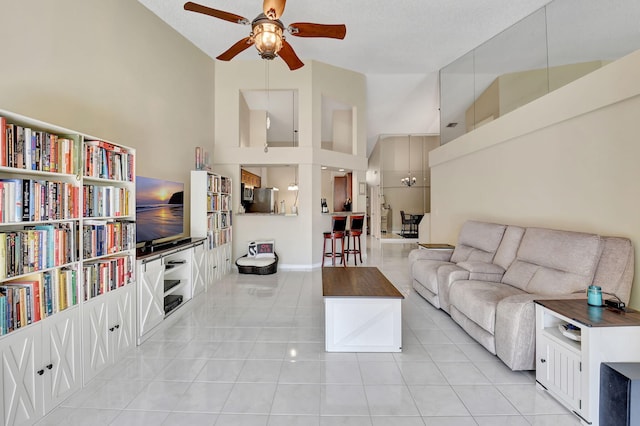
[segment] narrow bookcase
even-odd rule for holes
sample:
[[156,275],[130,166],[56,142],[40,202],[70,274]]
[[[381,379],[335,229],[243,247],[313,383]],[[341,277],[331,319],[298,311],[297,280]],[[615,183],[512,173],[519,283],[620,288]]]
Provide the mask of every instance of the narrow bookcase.
[[204,237],[208,239],[206,244],[208,261],[207,284],[219,278],[231,271],[232,255],[231,247],[232,237],[232,179],[209,171],[193,170],[191,174],[191,203],[190,208],[191,212],[190,221],[191,227],[190,232],[192,237]]
[[[4,361],[0,367],[4,385],[0,395],[1,425],[33,424],[83,385],[94,373],[97,358],[114,360],[114,352],[129,348],[121,342],[134,342],[133,311],[128,322],[119,320],[117,313],[132,309],[135,251],[135,150],[58,126],[0,109],[0,355]],[[102,337],[94,334],[102,325],[104,330]],[[93,305],[103,304],[100,316]]]
[[135,290],[133,285],[135,278],[135,151],[131,148],[83,135],[81,243],[83,296],[82,323],[83,342],[99,342],[83,348],[83,373],[85,384],[106,367],[119,359],[126,352],[135,346]]

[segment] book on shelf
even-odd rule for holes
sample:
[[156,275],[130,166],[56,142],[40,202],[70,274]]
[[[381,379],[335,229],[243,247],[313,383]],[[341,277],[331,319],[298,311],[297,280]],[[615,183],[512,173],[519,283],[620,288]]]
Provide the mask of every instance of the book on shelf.
[[86,263],[83,266],[84,300],[86,301],[103,294],[129,284],[132,280],[133,263],[134,261],[132,256],[117,256],[105,258]]
[[63,269],[28,275],[19,279],[3,283],[0,287],[0,332],[4,334],[41,320],[47,317],[77,304],[77,275],[75,269],[63,268]]
[[0,262],[0,279],[13,277],[53,267],[59,266],[76,261],[75,246],[76,242],[75,227],[74,223],[62,222],[57,224],[30,226],[20,230],[0,232],[0,253],[5,254]]
[[42,180],[10,178],[12,179],[0,179],[1,191],[0,191],[2,210],[2,223],[12,223],[28,221],[36,221],[70,219],[78,217],[78,198],[79,188],[69,183]]
[[21,222],[23,218],[23,199],[22,180],[15,178],[0,179],[3,187],[3,210],[5,214],[7,223]]
[[85,160],[84,169],[85,176],[123,181],[133,181],[134,170],[133,169],[133,156],[126,148],[103,141],[85,141]]
[[7,138],[9,130],[7,126],[6,118],[1,116],[0,117],[0,166],[7,166]]
[[0,117],[0,166],[4,166],[29,170],[48,171],[69,174],[76,174],[76,169],[71,157],[77,158],[77,152],[78,143],[71,139],[63,137],[44,131],[7,122],[6,117]]
[[83,187],[84,200],[83,209],[83,217],[116,217],[129,215],[129,208],[130,192],[128,188],[85,184]]

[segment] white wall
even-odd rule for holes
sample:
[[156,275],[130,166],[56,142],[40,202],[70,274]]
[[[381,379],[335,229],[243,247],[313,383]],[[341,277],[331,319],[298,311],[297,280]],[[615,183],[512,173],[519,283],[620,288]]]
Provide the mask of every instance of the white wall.
[[380,135],[391,134],[438,134],[440,130],[439,93],[439,82],[438,71],[426,74],[391,74],[387,75],[375,74],[366,75],[367,83],[368,108],[367,123],[367,137],[368,153],[371,153]]
[[640,212],[640,144],[637,139],[640,132],[640,51],[637,51],[445,145],[433,151],[430,156],[432,175],[431,241],[454,243],[462,223],[469,218],[530,226],[540,226],[628,237],[636,249],[636,270],[630,305],[640,308],[639,274]]
[[[0,74],[0,108],[8,110],[129,146],[137,148],[137,174],[185,182],[185,197],[189,197],[190,170],[194,167],[194,147],[202,146],[211,153],[213,140],[214,90],[214,64],[212,60],[136,1],[124,0],[59,0],[54,2],[42,1],[7,1],[2,3],[0,17],[0,36],[4,60]],[[185,227],[189,231],[189,211],[187,207]]]

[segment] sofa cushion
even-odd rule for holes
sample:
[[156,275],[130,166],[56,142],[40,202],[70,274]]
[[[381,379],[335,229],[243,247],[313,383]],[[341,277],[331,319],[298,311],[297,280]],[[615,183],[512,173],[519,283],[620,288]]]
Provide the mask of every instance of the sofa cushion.
[[634,265],[634,250],[630,240],[626,238],[614,237],[602,237],[603,249],[594,278],[593,284],[601,287],[603,291],[614,294],[623,301],[628,304],[633,281]]
[[244,266],[263,267],[268,266],[272,264],[276,261],[275,257],[271,258],[263,257],[265,258],[248,257],[244,257],[244,256],[237,259],[236,264],[240,266]]
[[421,260],[415,262],[412,266],[412,275],[413,279],[433,293],[438,295],[438,280],[437,271],[440,266],[445,265],[450,265],[449,262],[434,260]]
[[451,257],[451,262],[456,263],[464,261],[476,261],[491,262],[502,239],[506,225],[475,221],[466,221],[460,232],[457,244]]
[[435,250],[418,248],[412,250],[409,254],[408,258],[409,260],[409,264],[411,265],[415,262],[421,260],[436,260],[449,262],[452,254],[452,250]]
[[494,257],[493,262],[494,263],[501,266],[504,270],[508,269],[511,264],[515,259],[523,236],[525,231],[525,228],[517,226],[509,225],[506,229],[502,239]]
[[472,280],[500,282],[505,271],[505,269],[498,265],[492,263],[467,261],[458,263],[457,266],[469,271],[469,279]]
[[583,290],[592,282],[597,264],[601,251],[601,241],[598,235],[592,234],[537,228],[527,228],[521,242],[516,259],[508,268],[502,280],[503,283],[511,285],[529,293],[548,294],[565,294]]
[[489,333],[494,334],[496,313],[498,303],[503,299],[510,296],[524,293],[524,291],[506,284],[473,280],[455,281],[451,286],[449,294],[450,302],[457,310]]
[[450,313],[450,303],[449,298],[450,288],[453,283],[459,280],[466,280],[470,278],[470,272],[456,264],[445,264],[438,267],[437,272],[437,279],[439,303],[439,307],[446,312]]

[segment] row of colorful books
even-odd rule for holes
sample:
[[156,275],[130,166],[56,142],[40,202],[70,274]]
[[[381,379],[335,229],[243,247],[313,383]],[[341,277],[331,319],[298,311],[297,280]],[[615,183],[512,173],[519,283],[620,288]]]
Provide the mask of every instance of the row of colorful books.
[[213,212],[207,216],[208,224],[208,229],[215,231],[217,231],[228,228],[232,225],[231,221],[232,216],[230,212],[222,211],[224,212]]
[[83,268],[84,301],[86,301],[110,291],[126,285],[132,282],[133,276],[134,261],[133,256],[119,256],[100,259],[90,263],[84,263]]
[[134,156],[125,149],[119,146],[102,141],[85,141],[85,176],[107,179],[133,182],[135,174],[134,167]]
[[12,223],[28,221],[60,220],[78,218],[78,202],[79,188],[70,183],[29,179],[0,179],[0,223]]
[[77,270],[65,268],[31,275],[18,280],[6,282],[0,285],[0,334],[4,335],[15,330],[41,320],[78,303],[77,290]]
[[229,228],[218,230],[214,230],[210,228],[207,232],[207,244],[209,249],[215,248],[225,244],[231,242],[231,228]]
[[83,214],[84,217],[108,217],[129,216],[130,191],[126,188],[110,186],[88,185],[84,185],[83,188],[84,195]]
[[207,190],[210,192],[215,192],[222,193],[231,194],[231,190],[232,184],[231,179],[225,177],[213,175],[208,175]]
[[83,224],[83,258],[86,259],[98,257],[132,249],[135,247],[136,237],[135,232],[135,223],[124,221],[92,220],[85,220]]
[[62,223],[37,225],[20,230],[0,232],[0,279],[9,278],[75,262],[77,258],[76,241],[77,234],[75,224],[71,222],[60,222]]
[[72,158],[78,158],[78,142],[69,138],[7,122],[6,117],[0,117],[0,166],[13,167],[21,169],[71,174],[78,174],[77,165],[73,163]]
[[222,210],[230,210],[230,195],[221,194],[207,194],[207,211]]

